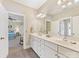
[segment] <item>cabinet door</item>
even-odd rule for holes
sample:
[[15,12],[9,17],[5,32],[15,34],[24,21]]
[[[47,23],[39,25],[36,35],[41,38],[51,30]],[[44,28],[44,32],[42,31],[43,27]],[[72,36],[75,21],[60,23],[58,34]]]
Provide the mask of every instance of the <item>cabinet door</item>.
[[31,40],[31,45],[32,49],[36,52],[39,57],[40,55],[40,48],[41,50],[40,46],[41,42],[40,44],[41,41],[39,40],[42,40],[36,37],[32,37]]
[[42,50],[41,55],[41,57],[44,58],[57,58],[57,52],[53,51],[53,50],[46,46],[42,46],[43,51],[42,49],[41,52]]
[[45,45],[54,50],[57,51],[57,45],[51,42],[45,40]]
[[32,47],[35,52],[36,49],[36,42],[33,38],[32,40]]
[[33,50],[37,53],[37,46],[36,43],[37,45],[36,39],[33,35],[31,38],[31,46]]
[[59,46],[58,49],[59,49],[58,52],[70,58],[79,58],[79,53],[66,48],[62,47]]
[[67,58],[67,57],[61,54],[57,54],[58,58]]
[[38,37],[36,41],[35,39],[35,50],[38,55],[39,57],[40,55],[40,48],[41,50],[40,45],[40,39]]
[[40,53],[40,58],[44,58],[45,56],[45,49],[44,45],[40,45],[42,46],[39,48],[41,48]]
[[31,35],[31,38],[30,43],[32,49],[33,47],[33,37]]

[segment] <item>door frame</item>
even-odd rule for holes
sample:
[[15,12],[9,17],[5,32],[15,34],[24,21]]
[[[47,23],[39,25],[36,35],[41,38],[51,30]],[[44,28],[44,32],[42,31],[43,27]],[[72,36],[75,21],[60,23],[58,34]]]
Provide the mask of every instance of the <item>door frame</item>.
[[[23,30],[24,34],[23,39],[23,49],[25,49],[25,43],[24,42],[26,38],[25,35],[26,37],[25,33],[26,35],[25,29],[26,31],[25,26],[25,15],[23,14],[10,11],[8,11],[8,15],[9,13],[21,16],[23,16],[23,23],[24,29]],[[9,41],[8,40],[8,42],[9,42]]]

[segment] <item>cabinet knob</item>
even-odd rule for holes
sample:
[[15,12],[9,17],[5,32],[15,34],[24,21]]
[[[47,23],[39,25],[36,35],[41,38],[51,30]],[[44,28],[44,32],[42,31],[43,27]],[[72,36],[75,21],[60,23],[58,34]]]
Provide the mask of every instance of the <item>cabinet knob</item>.
[[55,56],[58,56],[56,53]]
[[2,37],[0,39],[2,40],[6,38]]
[[60,56],[56,56],[59,58],[60,58]]
[[54,55],[59,58],[61,57],[57,54]]

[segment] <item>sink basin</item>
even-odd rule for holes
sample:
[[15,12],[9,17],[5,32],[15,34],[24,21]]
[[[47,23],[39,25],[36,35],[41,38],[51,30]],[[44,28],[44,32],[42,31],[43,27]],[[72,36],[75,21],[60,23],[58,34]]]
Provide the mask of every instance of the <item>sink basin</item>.
[[65,41],[70,43],[73,44],[77,44],[77,42],[72,40],[65,40]]
[[71,41],[69,42],[72,44],[77,44],[77,42]]
[[46,35],[46,37],[50,38],[51,36],[50,35]]

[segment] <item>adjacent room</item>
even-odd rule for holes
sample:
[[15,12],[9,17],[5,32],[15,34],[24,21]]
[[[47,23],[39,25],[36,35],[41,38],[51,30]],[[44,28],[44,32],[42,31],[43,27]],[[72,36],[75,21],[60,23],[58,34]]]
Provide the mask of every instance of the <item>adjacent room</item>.
[[18,48],[23,46],[23,42],[24,32],[24,18],[25,17],[14,14],[9,13],[8,16],[9,14],[9,19],[8,17],[9,21],[8,24],[9,22],[8,27],[8,32],[9,46],[11,48]]

